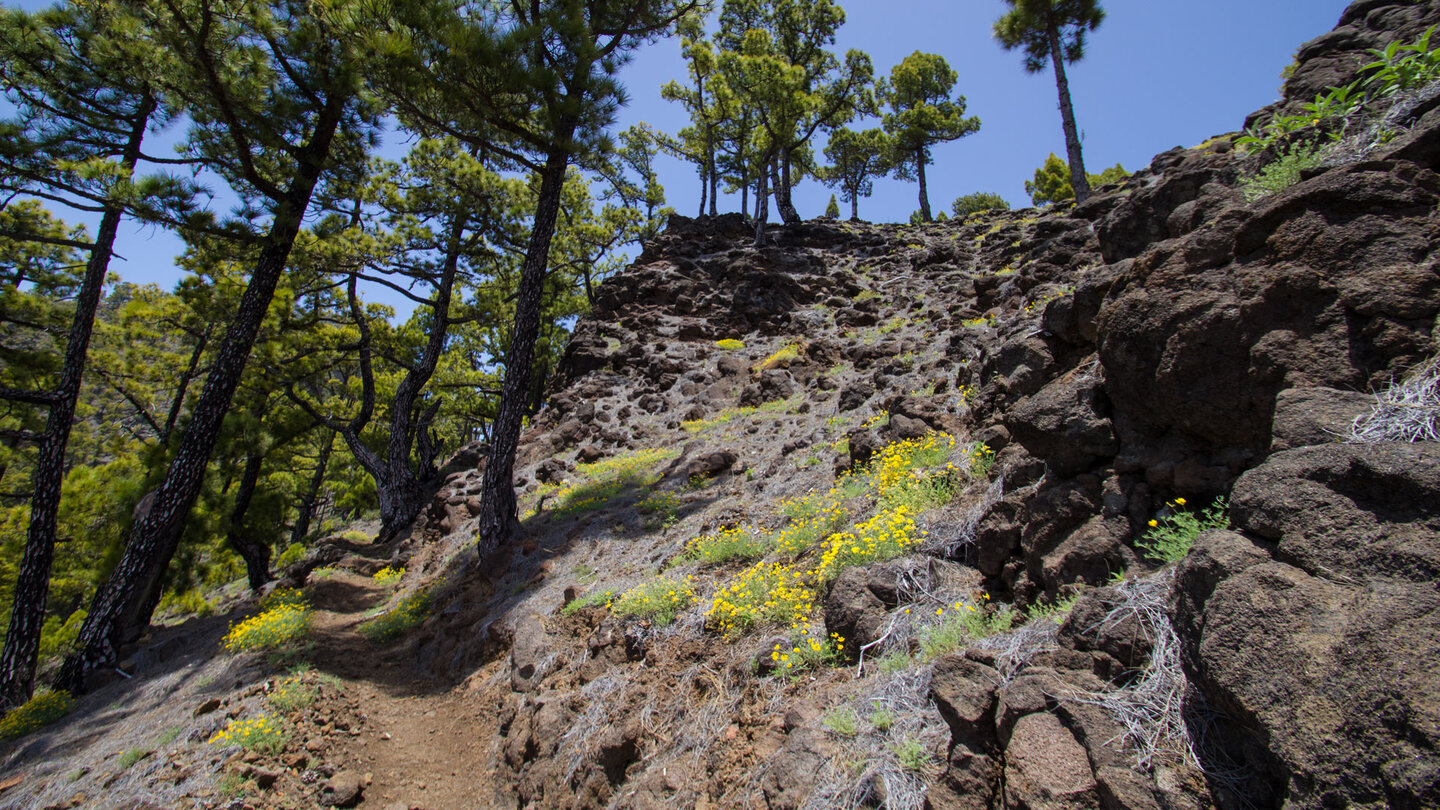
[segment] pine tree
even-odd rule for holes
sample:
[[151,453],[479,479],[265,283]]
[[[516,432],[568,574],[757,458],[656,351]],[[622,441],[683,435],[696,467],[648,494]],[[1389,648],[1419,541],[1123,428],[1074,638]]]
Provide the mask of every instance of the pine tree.
[[838,219],[840,215],[840,209],[835,195],[831,194],[829,201],[826,207],[824,216],[831,219]]
[[931,148],[938,143],[956,140],[980,130],[980,119],[975,116],[965,117],[966,101],[965,96],[949,97],[958,76],[940,56],[916,51],[894,67],[888,80],[881,83],[876,96],[890,108],[883,118],[884,129],[891,136],[895,152],[894,167],[900,179],[918,179],[920,212],[923,222],[932,221],[926,181],[925,167],[931,162]]
[[1083,202],[1090,194],[1064,65],[1083,59],[1086,33],[1095,30],[1105,17],[1097,0],[1005,0],[1011,9],[994,24],[994,35],[1006,50],[1025,49],[1025,69],[1032,74],[1042,71],[1048,63],[1055,75],[1067,152],[1070,178],[1077,200]]
[[48,409],[44,430],[28,437],[36,444],[27,540],[14,591],[14,603],[0,663],[0,711],[22,703],[31,695],[46,607],[68,445],[82,383],[94,322],[119,226],[127,212],[167,194],[183,207],[185,194],[168,182],[138,182],[134,176],[146,133],[159,118],[159,105],[148,75],[154,69],[119,40],[124,25],[109,8],[99,5],[88,11],[57,7],[36,15],[6,9],[0,21],[0,69],[17,112],[0,155],[4,178],[0,186],[13,193],[29,193],[102,213],[94,243],[12,230],[5,236],[89,251],[57,377],[44,391],[31,388],[0,391],[0,398]]
[[858,220],[858,198],[870,196],[873,190],[873,178],[884,176],[891,168],[890,159],[895,150],[892,141],[881,128],[856,132],[842,127],[832,131],[824,153],[831,165],[823,168],[819,174],[823,182],[840,190],[840,196],[850,204],[852,222]]
[[791,200],[791,189],[803,178],[810,142],[819,132],[844,125],[857,114],[873,109],[873,67],[867,54],[852,49],[842,61],[828,49],[846,16],[835,0],[769,0],[760,16],[759,26],[745,31],[736,48],[720,52],[721,75],[739,103],[754,111],[757,131],[751,134],[752,152],[758,156],[760,209],[757,213],[757,245],[764,244],[764,219],[767,214],[766,189],[772,189],[783,222],[794,224],[801,220]]
[[[1026,191],[1031,195],[1033,203],[1037,205],[1076,199],[1066,164],[1052,152],[1041,167],[1036,170],[1033,180],[1025,182]],[[1094,187],[1123,180],[1130,175],[1119,163],[1097,174],[1087,174],[1088,187]]]
[[394,66],[391,97],[410,126],[434,134],[443,133],[536,174],[539,181],[528,244],[516,290],[514,327],[506,356],[503,392],[492,430],[490,454],[483,479],[477,541],[482,552],[490,551],[519,529],[513,472],[521,425],[533,396],[533,364],[541,327],[545,275],[569,165],[589,162],[605,147],[605,134],[624,95],[615,74],[638,45],[663,35],[699,5],[695,0],[538,0],[456,5],[442,0],[429,3],[395,3],[392,10],[399,25],[385,46]]
[[[132,527],[125,553],[91,606],[77,644],[58,675],[59,687],[82,692],[88,672],[116,661],[118,646],[135,640],[147,625],[160,596],[160,580],[176,551],[188,515],[203,486],[207,464],[314,193],[337,167],[363,158],[365,138],[378,113],[362,90],[371,55],[357,48],[358,32],[368,29],[358,16],[358,0],[317,4],[294,0],[223,2],[216,0],[168,0],[136,6],[144,35],[173,60],[156,79],[161,95],[192,120],[188,148],[224,177],[258,215],[269,214],[269,223],[247,234],[254,258],[248,283],[231,318],[163,480],[147,508]],[[235,224],[235,229],[252,229],[248,222]]]
[[682,130],[671,151],[682,153],[698,166],[701,182],[700,215],[705,215],[708,200],[708,214],[717,215],[717,198],[718,175],[716,152],[720,137],[720,106],[716,97],[718,64],[712,43],[704,37],[703,18],[697,14],[684,18],[677,27],[692,86],[688,86],[672,81],[661,87],[661,95],[664,99],[679,102],[690,114],[692,125]]

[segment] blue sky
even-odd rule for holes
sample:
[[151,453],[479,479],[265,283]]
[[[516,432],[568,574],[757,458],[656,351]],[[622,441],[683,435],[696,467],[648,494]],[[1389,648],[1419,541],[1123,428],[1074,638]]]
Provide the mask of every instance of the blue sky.
[[[1176,146],[1194,146],[1211,136],[1240,128],[1247,113],[1278,98],[1279,74],[1300,44],[1333,28],[1349,0],[1102,0],[1108,18],[1090,38],[1086,59],[1067,68],[1088,169],[1095,172],[1119,162],[1132,171],[1148,164],[1154,154]],[[1065,153],[1052,73],[1025,74],[1020,54],[1002,50],[991,37],[991,24],[1006,8],[1001,0],[841,0],[849,19],[838,35],[837,50],[857,48],[870,53],[879,76],[916,49],[942,55],[959,74],[955,91],[968,97],[968,113],[982,118],[979,133],[935,148],[935,162],[928,171],[932,209],[945,210],[957,195],[977,191],[999,192],[1016,207],[1029,204],[1022,185],[1050,152]],[[631,103],[619,114],[619,127],[642,121],[672,134],[688,123],[679,105],[661,100],[658,88],[669,79],[686,79],[678,39],[648,45],[623,71]],[[125,259],[114,267],[125,280],[171,287],[179,277],[172,261],[181,244],[173,236],[153,228],[133,228],[122,234],[116,251]],[[916,185],[888,179],[877,182],[874,197],[861,201],[860,216],[873,221],[904,221],[917,206]],[[694,214],[699,198],[698,178],[690,165],[662,158],[659,170],[671,204],[683,213]],[[796,188],[795,201],[803,217],[819,216],[832,191],[809,179]],[[50,5],[42,0],[9,2],[31,10]],[[722,210],[738,210],[738,197],[722,201]]]

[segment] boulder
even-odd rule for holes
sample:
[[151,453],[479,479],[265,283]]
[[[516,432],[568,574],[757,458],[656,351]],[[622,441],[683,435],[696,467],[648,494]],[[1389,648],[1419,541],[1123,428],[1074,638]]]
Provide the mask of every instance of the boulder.
[[1423,807],[1440,787],[1440,669],[1415,663],[1440,660],[1440,591],[1440,510],[1440,444],[1327,445],[1304,447],[1279,453],[1238,479],[1232,499],[1232,519],[1253,541],[1233,532],[1209,532],[1178,568],[1174,609],[1184,665],[1193,684],[1240,727],[1244,735],[1263,744],[1231,752],[1262,773],[1292,807],[1325,807],[1338,802],[1361,806]]

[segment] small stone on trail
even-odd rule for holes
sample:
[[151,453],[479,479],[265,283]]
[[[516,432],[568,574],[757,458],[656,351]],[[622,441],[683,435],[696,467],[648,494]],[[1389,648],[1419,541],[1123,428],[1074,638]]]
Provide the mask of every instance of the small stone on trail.
[[322,788],[320,796],[320,803],[327,806],[342,807],[351,807],[359,801],[364,788],[363,780],[359,775],[346,771],[338,773],[327,781]]
[[198,705],[192,713],[192,717],[200,717],[210,713],[218,709],[222,702],[217,698],[212,698]]

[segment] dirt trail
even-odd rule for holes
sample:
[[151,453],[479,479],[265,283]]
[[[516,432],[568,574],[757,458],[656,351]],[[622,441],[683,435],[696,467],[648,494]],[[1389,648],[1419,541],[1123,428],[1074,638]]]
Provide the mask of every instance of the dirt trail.
[[466,694],[418,671],[406,653],[404,640],[385,648],[359,635],[357,628],[391,593],[370,578],[343,571],[310,586],[315,613],[312,634],[317,646],[310,657],[316,669],[343,679],[347,695],[358,702],[366,722],[359,733],[341,741],[337,763],[367,777],[369,784],[365,789],[363,806],[433,810],[472,810],[486,806],[489,765],[478,720],[482,710]]

